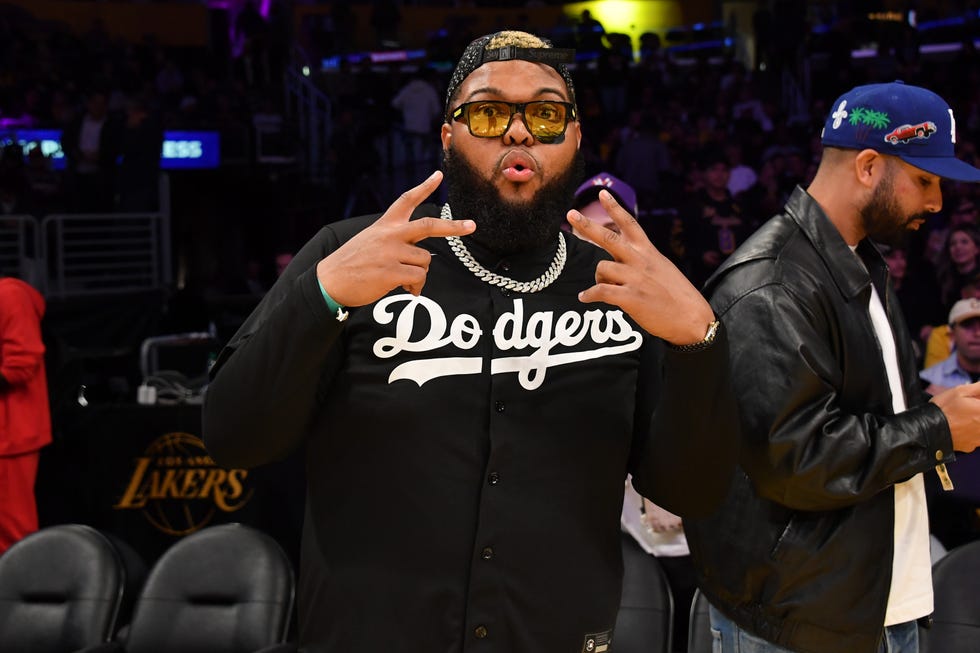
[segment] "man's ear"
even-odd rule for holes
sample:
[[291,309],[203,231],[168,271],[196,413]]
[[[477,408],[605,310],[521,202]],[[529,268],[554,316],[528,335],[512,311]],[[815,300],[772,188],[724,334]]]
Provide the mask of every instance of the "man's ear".
[[452,126],[448,123],[443,123],[441,129],[440,137],[442,144],[443,150],[448,150],[450,146],[452,134]]
[[872,189],[884,174],[887,163],[883,156],[871,148],[862,150],[855,156],[854,163],[854,170],[856,179],[858,183],[867,188]]

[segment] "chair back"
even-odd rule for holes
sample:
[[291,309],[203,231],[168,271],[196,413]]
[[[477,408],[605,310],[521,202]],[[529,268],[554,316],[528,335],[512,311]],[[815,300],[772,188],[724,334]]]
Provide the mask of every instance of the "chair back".
[[11,546],[0,558],[0,651],[29,651],[33,653],[62,653],[100,644],[112,638],[126,583],[125,567],[117,551],[107,537],[95,529],[82,524],[65,524],[46,527],[23,538]]
[[690,608],[688,643],[688,653],[713,653],[713,643],[710,627],[709,603],[701,591],[696,589]]
[[975,541],[953,548],[933,565],[934,608],[932,628],[920,630],[920,637],[923,641],[923,651],[934,653],[976,653],[980,644],[980,603],[977,599],[978,578],[980,578],[980,541]]
[[169,547],[152,567],[136,603],[125,644],[127,653],[245,653],[285,642],[294,600],[295,583],[292,564],[278,543],[266,533],[241,524],[224,524],[205,528],[185,537]]
[[622,533],[622,546],[624,569],[622,597],[613,636],[613,650],[617,653],[670,653],[672,649],[673,598],[666,575],[656,557],[643,550],[629,534]]

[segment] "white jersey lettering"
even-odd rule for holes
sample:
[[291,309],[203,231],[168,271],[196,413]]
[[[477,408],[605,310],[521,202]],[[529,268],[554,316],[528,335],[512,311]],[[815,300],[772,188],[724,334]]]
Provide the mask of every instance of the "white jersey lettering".
[[[516,373],[521,386],[530,391],[541,386],[550,367],[626,353],[637,349],[642,345],[643,334],[631,325],[620,310],[589,310],[582,314],[570,309],[556,317],[554,311],[539,311],[525,317],[523,299],[514,299],[513,310],[503,313],[497,320],[492,331],[495,347],[501,351],[527,352],[522,355],[503,357],[489,361],[491,374]],[[467,314],[457,315],[450,324],[441,306],[426,297],[403,294],[385,298],[374,307],[373,317],[380,325],[395,322],[395,335],[379,338],[372,349],[378,358],[390,358],[402,352],[433,352],[450,344],[464,351],[475,347],[483,333],[476,318]],[[387,381],[410,380],[421,386],[431,379],[458,375],[479,374],[484,370],[481,357],[452,356],[413,360],[401,363],[392,370]],[[423,309],[429,321],[429,331],[416,334],[416,313]],[[554,347],[569,347],[581,345],[587,339],[597,346],[583,351],[553,353]],[[396,318],[393,307],[404,304]]]

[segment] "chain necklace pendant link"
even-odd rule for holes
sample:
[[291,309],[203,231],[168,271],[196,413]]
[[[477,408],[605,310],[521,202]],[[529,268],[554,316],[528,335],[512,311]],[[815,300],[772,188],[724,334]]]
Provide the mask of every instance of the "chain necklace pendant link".
[[[558,238],[558,246],[554,260],[544,274],[532,281],[526,282],[520,282],[489,271],[479,263],[475,259],[459,237],[451,236],[446,237],[451,249],[464,266],[480,279],[490,284],[512,291],[523,293],[536,293],[549,286],[561,273],[565,265],[567,253],[564,235],[559,231]],[[453,219],[449,203],[442,206],[440,218],[449,220]]]

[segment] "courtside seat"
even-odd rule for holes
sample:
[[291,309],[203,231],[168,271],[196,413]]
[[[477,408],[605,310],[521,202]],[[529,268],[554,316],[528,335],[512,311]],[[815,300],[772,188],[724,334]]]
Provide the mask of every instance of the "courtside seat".
[[46,527],[16,542],[0,558],[0,652],[60,653],[97,650],[112,637],[127,583],[126,567],[119,553],[107,536],[86,525],[66,524]]

